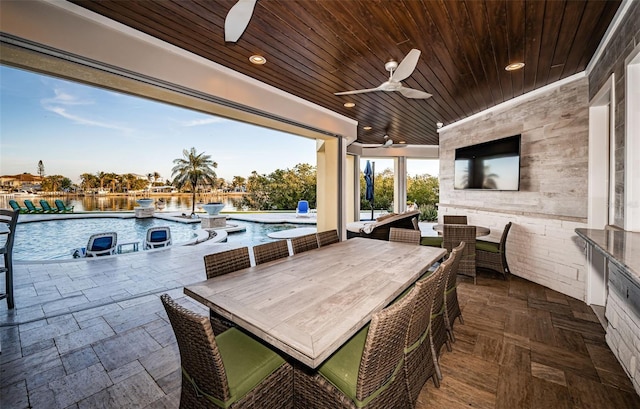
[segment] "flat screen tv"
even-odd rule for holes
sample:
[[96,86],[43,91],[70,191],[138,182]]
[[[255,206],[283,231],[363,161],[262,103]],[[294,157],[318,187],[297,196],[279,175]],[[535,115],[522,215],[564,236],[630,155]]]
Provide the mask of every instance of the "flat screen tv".
[[455,149],[454,184],[454,189],[478,189],[512,191],[519,191],[520,181],[520,155],[521,135],[516,135],[480,144]]

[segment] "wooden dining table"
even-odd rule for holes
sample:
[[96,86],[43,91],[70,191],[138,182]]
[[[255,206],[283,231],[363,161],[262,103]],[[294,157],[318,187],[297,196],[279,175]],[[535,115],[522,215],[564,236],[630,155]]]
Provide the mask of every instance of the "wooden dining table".
[[445,255],[445,249],[354,237],[348,240],[220,276],[185,287],[184,293],[300,362],[314,369],[371,320],[372,315],[385,307],[428,270],[430,266]]

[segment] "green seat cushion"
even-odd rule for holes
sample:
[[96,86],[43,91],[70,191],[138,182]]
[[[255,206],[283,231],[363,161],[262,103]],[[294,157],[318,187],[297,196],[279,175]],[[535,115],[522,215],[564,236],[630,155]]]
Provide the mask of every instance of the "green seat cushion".
[[267,347],[235,328],[232,328],[215,337],[217,342],[222,360],[226,371],[231,397],[228,405],[242,398],[263,380],[277,370],[285,361],[277,354]]
[[479,250],[495,253],[499,253],[500,251],[499,247],[500,243],[490,242],[489,241],[477,240],[476,243],[476,249]]
[[420,244],[426,246],[438,247],[442,247],[443,238],[440,236],[427,236],[421,238]]
[[326,361],[320,366],[318,370],[321,375],[354,401],[356,401],[356,388],[359,369],[362,356],[368,332],[369,326],[367,325],[357,333],[348,341]]

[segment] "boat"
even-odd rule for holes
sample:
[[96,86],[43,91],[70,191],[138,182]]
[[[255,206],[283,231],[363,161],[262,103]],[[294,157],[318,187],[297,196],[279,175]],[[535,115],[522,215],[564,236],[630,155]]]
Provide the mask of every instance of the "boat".
[[14,193],[14,196],[17,197],[23,198],[24,197],[28,198],[37,196],[37,194],[26,190],[21,190],[19,191]]

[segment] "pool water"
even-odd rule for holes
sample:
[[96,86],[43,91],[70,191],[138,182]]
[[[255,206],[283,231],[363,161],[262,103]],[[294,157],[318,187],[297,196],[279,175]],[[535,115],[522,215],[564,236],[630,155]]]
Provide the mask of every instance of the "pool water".
[[[170,226],[173,245],[184,243],[195,237],[195,230],[200,228],[200,223],[188,224],[153,218],[144,219],[96,218],[85,219],[71,219],[23,223],[17,225],[13,252],[14,260],[55,260],[72,259],[73,250],[80,247],[86,247],[89,237],[95,233],[116,231],[118,235],[118,242],[143,241],[149,228],[159,226]],[[227,242],[250,246],[274,240],[267,237],[268,233],[290,228],[303,227],[293,224],[267,224],[229,220],[226,223],[246,227],[246,232],[229,233]]]

